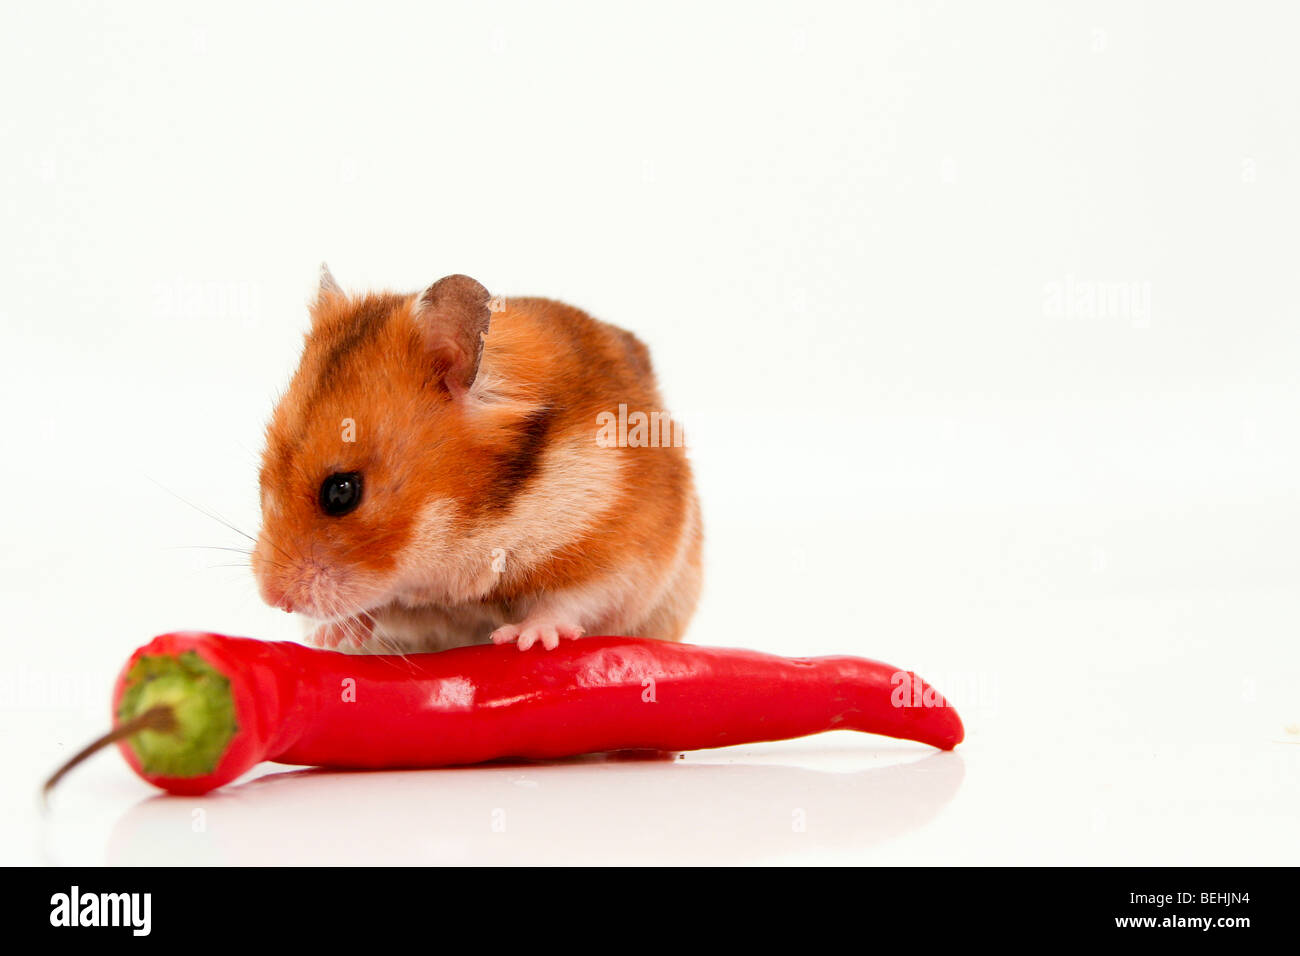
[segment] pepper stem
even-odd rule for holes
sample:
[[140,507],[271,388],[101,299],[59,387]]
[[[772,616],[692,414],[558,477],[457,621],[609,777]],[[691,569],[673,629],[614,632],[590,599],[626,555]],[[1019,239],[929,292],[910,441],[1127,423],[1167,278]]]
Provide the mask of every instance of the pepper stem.
[[169,705],[161,704],[152,707],[100,737],[85,747],[62,765],[42,786],[42,798],[47,801],[51,791],[71,770],[102,749],[143,730],[151,730],[160,733],[175,733],[177,725],[174,709]]

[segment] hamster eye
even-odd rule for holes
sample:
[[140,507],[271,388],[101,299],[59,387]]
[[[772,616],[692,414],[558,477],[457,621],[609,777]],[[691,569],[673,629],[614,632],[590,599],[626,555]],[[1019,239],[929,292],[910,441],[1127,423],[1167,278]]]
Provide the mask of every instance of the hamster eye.
[[336,517],[349,513],[359,505],[362,493],[362,475],[357,472],[332,474],[323,481],[320,491],[320,505],[325,514]]

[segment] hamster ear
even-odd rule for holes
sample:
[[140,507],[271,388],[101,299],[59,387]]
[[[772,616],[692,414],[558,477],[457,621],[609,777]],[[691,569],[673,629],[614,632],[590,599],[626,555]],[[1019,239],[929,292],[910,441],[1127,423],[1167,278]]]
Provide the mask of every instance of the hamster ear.
[[413,311],[415,321],[423,336],[442,384],[455,399],[463,398],[473,384],[478,373],[484,338],[488,332],[491,314],[489,293],[479,282],[467,276],[458,274],[441,278],[418,296]]

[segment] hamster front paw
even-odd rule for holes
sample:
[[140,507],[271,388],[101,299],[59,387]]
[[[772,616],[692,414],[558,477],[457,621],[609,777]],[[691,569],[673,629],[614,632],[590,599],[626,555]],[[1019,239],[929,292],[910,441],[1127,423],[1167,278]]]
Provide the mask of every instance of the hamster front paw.
[[517,625],[508,624],[496,629],[491,636],[493,644],[517,643],[520,652],[528,650],[539,641],[547,650],[556,649],[561,639],[575,640],[581,637],[586,631],[583,627],[563,622],[546,619],[530,620]]
[[360,650],[372,636],[374,623],[370,618],[348,618],[342,620],[329,622],[318,627],[307,636],[306,641],[310,646],[333,650]]

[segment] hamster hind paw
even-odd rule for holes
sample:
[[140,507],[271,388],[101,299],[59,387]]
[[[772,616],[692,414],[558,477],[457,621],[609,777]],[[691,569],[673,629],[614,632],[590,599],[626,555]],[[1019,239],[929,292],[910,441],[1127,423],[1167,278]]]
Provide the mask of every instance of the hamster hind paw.
[[520,651],[527,651],[539,642],[547,651],[557,648],[561,640],[576,640],[586,633],[582,627],[565,623],[559,623],[548,621],[526,621],[518,625],[508,624],[496,629],[491,636],[492,643],[497,644],[516,643]]

